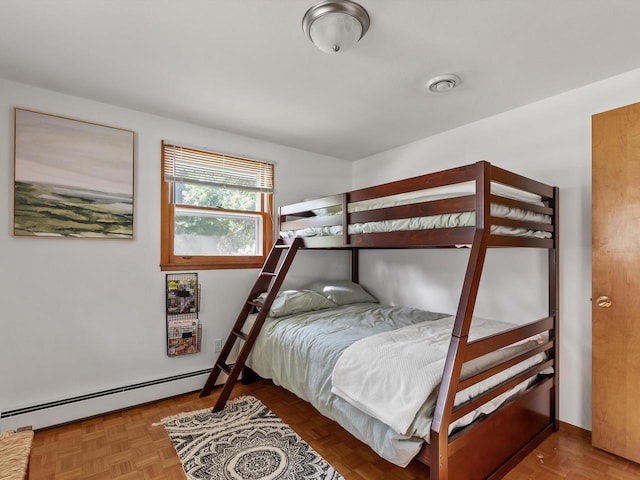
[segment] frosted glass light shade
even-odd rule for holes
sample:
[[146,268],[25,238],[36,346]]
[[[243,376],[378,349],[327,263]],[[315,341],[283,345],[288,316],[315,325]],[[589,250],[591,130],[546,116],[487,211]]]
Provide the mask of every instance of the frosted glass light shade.
[[368,30],[370,23],[370,19],[366,10],[360,5],[350,0],[325,0],[310,8],[305,14],[302,21],[302,28],[309,39],[322,51],[326,53],[335,53],[347,50],[360,40]]
[[352,16],[344,13],[330,13],[317,18],[312,24],[310,28],[310,36],[314,44],[322,51],[326,53],[336,53],[339,51],[346,51],[358,42],[362,34],[362,26],[358,20]]

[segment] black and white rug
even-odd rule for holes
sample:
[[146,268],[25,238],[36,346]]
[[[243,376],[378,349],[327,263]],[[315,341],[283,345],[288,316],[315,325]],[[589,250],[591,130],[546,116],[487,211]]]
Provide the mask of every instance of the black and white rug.
[[307,480],[343,480],[342,476],[291,429],[255,397],[243,396],[228,402],[224,410],[213,414],[209,409],[172,416],[161,420],[173,443],[188,479],[199,480]]

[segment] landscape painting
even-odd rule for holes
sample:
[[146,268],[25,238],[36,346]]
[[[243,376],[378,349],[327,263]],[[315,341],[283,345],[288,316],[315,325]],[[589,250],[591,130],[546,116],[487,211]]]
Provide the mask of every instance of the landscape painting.
[[16,108],[15,110],[13,235],[17,237],[55,237],[133,239],[134,185],[134,131],[127,130]]

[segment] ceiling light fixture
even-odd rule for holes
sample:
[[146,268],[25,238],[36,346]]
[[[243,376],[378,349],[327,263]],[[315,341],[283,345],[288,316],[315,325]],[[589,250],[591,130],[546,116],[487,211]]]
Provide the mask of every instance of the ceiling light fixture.
[[453,74],[448,74],[431,78],[427,83],[427,87],[431,92],[438,93],[445,93],[455,88],[462,81],[459,77]]
[[334,53],[346,51],[358,42],[366,33],[370,24],[370,19],[368,13],[361,5],[349,0],[327,0],[319,3],[309,9],[305,14],[302,21],[302,28],[309,39],[322,51],[326,53]]

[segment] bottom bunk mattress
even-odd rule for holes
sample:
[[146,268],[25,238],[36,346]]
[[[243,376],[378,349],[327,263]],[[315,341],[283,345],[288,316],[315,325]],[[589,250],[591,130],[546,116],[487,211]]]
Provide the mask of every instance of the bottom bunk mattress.
[[[382,457],[399,466],[406,466],[419,451],[424,441],[428,441],[431,423],[454,320],[450,315],[403,307],[382,306],[374,303],[361,303],[275,318],[268,316],[246,364],[263,378],[269,379],[312,404],[319,412],[337,422],[357,438],[367,444]],[[456,404],[461,403],[535,364],[544,361],[544,354],[538,354],[496,376],[458,394]],[[463,377],[489,365],[514,356],[538,345],[541,339],[535,338],[490,354],[464,366]],[[500,396],[476,411],[470,413],[451,426],[450,431],[469,424],[476,418],[495,410],[511,396],[529,385],[524,383]],[[514,327],[511,323],[474,318],[469,340],[485,337]],[[380,404],[380,391],[392,391],[395,395],[388,396],[389,405]],[[397,344],[403,338],[410,343],[404,346]],[[344,368],[333,370],[337,363],[344,363]],[[248,331],[251,324],[250,319],[243,330]],[[332,377],[341,384],[334,386]],[[390,349],[383,345],[390,341]],[[375,367],[383,367],[379,374]]]

